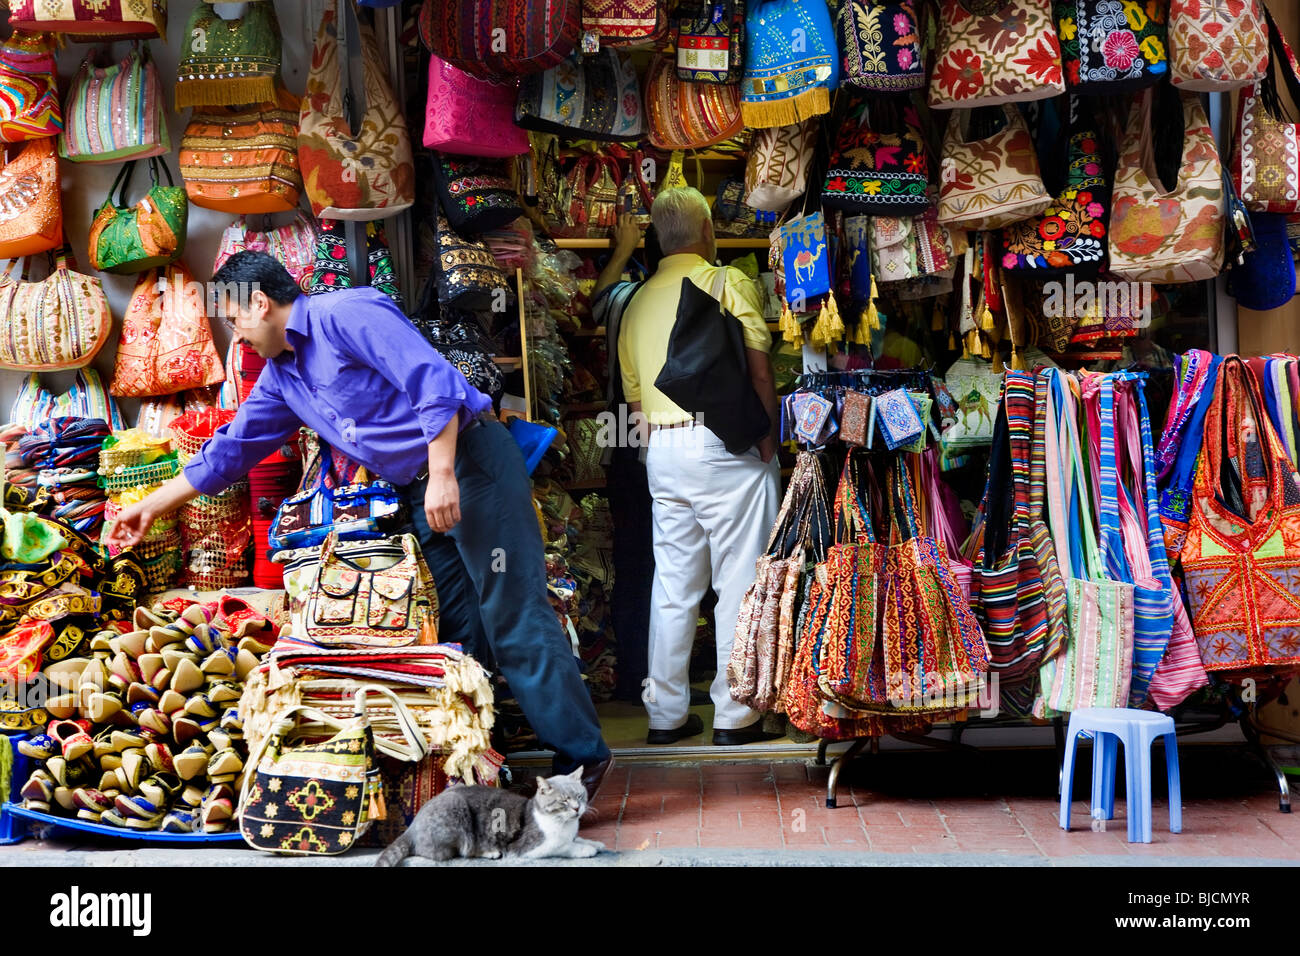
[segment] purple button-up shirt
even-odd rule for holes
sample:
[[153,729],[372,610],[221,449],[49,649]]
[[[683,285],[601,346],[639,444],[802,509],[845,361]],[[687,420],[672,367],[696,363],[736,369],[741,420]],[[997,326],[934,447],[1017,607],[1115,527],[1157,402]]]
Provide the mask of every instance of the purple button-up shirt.
[[368,286],[297,299],[285,328],[289,349],[268,361],[248,399],[240,407],[233,421],[219,429],[185,468],[186,477],[199,492],[212,495],[228,487],[296,433],[302,422],[317,432],[322,439],[377,475],[399,486],[411,482],[428,464],[428,446],[455,415],[461,430],[492,404],[490,398],[469,385],[464,376],[428,343],[386,295]]

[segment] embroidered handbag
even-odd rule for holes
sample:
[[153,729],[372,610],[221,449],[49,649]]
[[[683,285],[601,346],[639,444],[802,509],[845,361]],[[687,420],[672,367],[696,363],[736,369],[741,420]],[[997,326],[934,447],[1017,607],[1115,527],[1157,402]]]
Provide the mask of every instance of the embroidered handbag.
[[677,6],[676,57],[677,76],[684,81],[702,83],[739,83],[743,70],[743,50],[745,26],[744,0],[685,0]]
[[781,212],[806,191],[809,173],[813,160],[818,121],[814,119],[794,125],[766,128],[758,130],[747,158],[745,174],[746,204],[757,210]]
[[[108,395],[96,370],[90,367],[78,369],[73,385],[65,392],[56,396],[43,386],[36,371],[24,378],[9,414],[9,421],[30,429],[53,418],[64,417],[92,418],[105,422],[114,430],[124,430],[126,425],[115,401]],[[4,284],[0,283],[0,303],[6,294]],[[0,356],[4,353],[6,340],[0,340]]]
[[17,149],[17,154],[11,159],[4,155],[7,151],[0,147],[0,157],[5,161],[0,170],[0,258],[10,259],[47,251],[63,244],[63,224],[59,168],[53,137],[28,141]]
[[682,80],[667,57],[660,57],[651,65],[646,83],[645,100],[649,141],[655,146],[667,150],[699,149],[734,137],[743,130],[739,86]]
[[839,11],[838,26],[842,59],[841,83],[876,92],[900,92],[926,88],[925,60],[921,48],[921,36],[915,2],[885,2],[881,0],[845,0]]
[[929,174],[928,155],[916,109],[909,104],[893,111],[882,104],[874,107],[865,99],[851,108],[839,131],[835,148],[831,154],[822,192],[823,204],[855,214],[899,216],[922,213],[930,203],[927,194]]
[[205,287],[196,281],[185,266],[178,262],[162,270],[151,270],[138,281],[125,315],[116,358],[116,369],[108,391],[118,397],[139,397],[165,395],[219,383],[226,376],[207,320]]
[[62,108],[59,99],[53,38],[45,33],[27,34],[16,32],[0,44],[0,82],[6,94],[0,100],[0,142],[11,142],[55,136],[63,130]]
[[505,157],[529,153],[528,134],[514,124],[514,110],[518,94],[517,81],[495,82],[477,78],[431,54],[423,140],[425,147],[458,155]]
[[809,3],[802,0],[749,0],[746,13],[745,73],[742,83],[744,126],[756,128],[789,126],[830,112],[830,91],[838,86],[840,58],[829,10],[824,3]]
[[170,137],[163,112],[161,85],[155,65],[146,45],[143,50],[133,50],[117,63],[104,68],[94,67],[95,51],[88,54],[73,77],[64,109],[65,127],[59,139],[59,156],[74,162],[105,163],[163,155],[171,151]]
[[1300,67],[1290,46],[1265,7],[1271,56],[1266,76],[1243,89],[1238,98],[1237,127],[1233,142],[1235,155],[1231,166],[1234,188],[1248,209],[1253,211],[1293,214],[1300,213],[1300,123],[1294,122],[1282,103],[1279,76],[1296,109],[1300,107]]
[[1040,177],[1037,153],[1025,121],[1016,107],[1006,104],[1000,108],[1006,123],[972,141],[968,141],[970,125],[975,119],[987,120],[989,115],[962,110],[951,115],[943,143],[938,211],[938,222],[952,228],[978,230],[996,229],[1041,214],[1053,202]]
[[1171,0],[1168,19],[1168,40],[1171,82],[1182,89],[1201,91],[1227,91],[1259,82],[1268,74],[1269,50],[1267,29],[1259,0],[1244,0],[1236,4],[1207,3],[1200,0]]
[[392,92],[372,29],[358,23],[351,3],[343,3],[349,33],[358,34],[364,80],[365,114],[355,135],[347,114],[356,94],[343,83],[340,73],[339,29],[332,10],[326,10],[315,43],[299,123],[298,157],[312,213],[316,218],[371,221],[397,215],[414,204],[414,170],[411,146],[402,107]]
[[145,197],[133,206],[125,206],[125,195],[135,167],[134,161],[124,165],[91,224],[89,239],[89,255],[91,266],[102,271],[128,274],[168,264],[179,258],[184,249],[188,215],[188,202],[184,188],[175,186],[166,163],[160,162],[169,184],[165,187],[158,184],[159,160],[151,158],[149,162],[152,185]]
[[9,10],[9,26],[16,31],[33,32],[44,31],[77,35],[87,39],[166,38],[167,0],[11,0],[7,5]]
[[76,369],[89,365],[106,342],[111,331],[111,315],[100,279],[72,271],[70,248],[65,244],[52,258],[53,266],[47,278],[37,281],[14,280],[12,272],[15,263],[12,259],[0,278],[0,315],[3,319],[3,330],[0,334],[0,367],[30,371]]
[[668,0],[581,0],[581,30],[585,43],[590,43],[589,36],[593,36],[600,47],[606,47],[653,44],[663,39],[668,31]]
[[1079,116],[1080,100],[1072,96],[1070,101],[1071,121],[1067,131],[1066,172],[1064,186],[1041,216],[1023,220],[1005,227],[1002,234],[1003,251],[1002,264],[1004,269],[1042,275],[1055,275],[1068,270],[1081,278],[1096,273],[1106,253],[1106,229],[1110,203],[1110,189],[1105,178],[1097,125],[1088,117]]
[[819,211],[788,221],[780,226],[782,240],[785,281],[785,298],[787,302],[810,303],[829,292],[831,285],[824,215]]
[[303,184],[297,154],[298,128],[301,100],[281,87],[275,101],[245,106],[219,106],[195,107],[180,143],[179,165],[189,199],[194,205],[237,214],[273,213],[297,209]]
[[424,44],[435,54],[472,75],[487,79],[508,79],[549,70],[567,59],[578,43],[581,0],[554,0],[540,4],[533,0],[425,0],[419,15],[419,30]]
[[639,83],[633,63],[627,54],[613,49],[603,49],[594,55],[580,56],[577,52],[557,66],[542,73],[529,74],[521,81],[514,121],[524,129],[555,133],[570,139],[593,139],[605,141],[636,140],[645,135],[645,120]]
[[245,218],[241,216],[223,230],[213,269],[214,275],[230,256],[239,251],[249,250],[266,252],[282,264],[304,292],[308,292],[311,286],[316,258],[316,228],[311,218],[299,209],[292,221],[264,232],[250,229]]
[[277,79],[281,68],[280,29],[273,3],[257,2],[244,4],[239,18],[227,19],[219,16],[211,3],[198,0],[188,21],[177,71],[175,102],[177,112],[191,106],[229,106],[242,104],[274,102],[277,98]]
[[1210,124],[1197,94],[1179,93],[1186,132],[1177,182],[1165,190],[1156,171],[1151,127],[1152,97],[1149,92],[1131,106],[1126,131],[1120,145],[1113,195],[1109,244],[1110,270],[1119,278],[1136,282],[1171,283],[1199,281],[1214,277],[1221,270],[1224,254],[1224,193],[1222,169]]
[[445,216],[440,213],[437,217],[435,233],[438,251],[437,280],[438,297],[440,305],[469,311],[488,310],[504,295],[507,301],[513,301],[514,297],[510,281],[485,243],[480,240],[464,237],[452,230]]
[[1166,5],[1106,0],[1055,0],[1054,7],[1057,27],[1061,42],[1061,58],[1068,86],[1072,92],[1088,95],[1105,95],[1129,92],[1158,83],[1170,73],[1166,46]]
[[1059,41],[1051,16],[1050,0],[1009,0],[986,2],[975,0],[941,0],[938,44],[929,85],[929,107],[934,108],[965,107],[1041,99],[1057,95],[1065,90]]
[[437,190],[439,207],[452,229],[461,234],[477,234],[505,226],[523,214],[502,162],[439,153],[432,158],[433,176]]
[[[353,287],[354,283],[348,258],[347,243],[342,221],[321,219],[317,224],[314,264],[309,276],[308,294],[315,295]],[[388,295],[399,308],[403,308],[403,299],[397,280],[392,257],[381,222],[367,222],[365,227],[366,239],[366,265],[369,285]]]

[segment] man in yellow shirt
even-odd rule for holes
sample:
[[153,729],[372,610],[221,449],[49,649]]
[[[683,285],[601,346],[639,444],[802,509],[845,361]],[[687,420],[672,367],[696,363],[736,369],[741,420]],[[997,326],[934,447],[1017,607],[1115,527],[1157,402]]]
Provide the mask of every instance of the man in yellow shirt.
[[[656,271],[634,294],[622,313],[616,352],[626,401],[648,421],[646,466],[652,505],[655,570],[650,610],[649,679],[643,696],[649,716],[648,744],[669,744],[704,731],[700,717],[689,714],[689,662],[701,600],[711,581],[719,600],[715,609],[717,672],[709,692],[714,704],[713,743],[732,746],[765,739],[759,713],[730,699],[726,675],[739,608],[779,509],[779,472],[775,456],[778,407],[770,359],[771,336],[763,319],[759,287],[739,270],[715,266],[716,246],[709,205],[699,190],[678,187],[657,195],[650,212],[663,256]],[[773,429],[755,446],[740,455],[727,452],[721,439],[653,385],[665,363],[670,335],[676,320],[683,278],[711,294],[721,268],[726,271],[720,304],[742,323],[751,384],[767,411]],[[595,293],[618,279],[637,244],[640,232],[628,215],[617,226],[615,255],[599,277]]]

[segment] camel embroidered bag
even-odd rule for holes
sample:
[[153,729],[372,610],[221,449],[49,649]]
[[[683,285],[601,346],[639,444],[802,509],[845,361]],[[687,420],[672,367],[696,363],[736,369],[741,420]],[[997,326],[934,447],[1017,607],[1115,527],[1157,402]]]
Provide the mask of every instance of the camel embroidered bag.
[[5,160],[0,172],[0,258],[10,259],[47,251],[63,244],[63,224],[59,168],[53,137],[28,141],[23,147],[15,147],[17,154],[11,160],[6,157],[4,148],[0,145],[0,159]]
[[220,383],[225,375],[206,314],[205,286],[196,282],[184,264],[176,263],[163,270],[152,270],[142,275],[136,286],[124,318],[110,393],[119,397],[140,397],[164,395]]
[[813,159],[818,122],[814,119],[799,124],[761,129],[757,131],[747,159],[745,174],[745,203],[753,209],[779,213],[806,191],[809,172]]
[[925,89],[926,71],[916,10],[914,2],[883,2],[879,0],[844,0],[838,18],[842,59],[841,82],[870,91],[885,93]]
[[418,25],[422,40],[431,52],[472,75],[486,79],[506,80],[548,70],[562,62],[575,50],[579,36],[581,1],[575,0],[425,0],[420,12]]
[[111,315],[101,282],[98,278],[74,272],[69,263],[71,251],[65,243],[52,258],[53,267],[47,278],[35,282],[13,277],[15,261],[11,260],[0,278],[0,367],[28,371],[79,369],[90,364],[104,345],[111,331]]
[[865,99],[850,110],[839,131],[835,148],[831,155],[822,191],[823,204],[854,214],[900,216],[920,214],[930,205],[927,193],[929,174],[928,154],[916,109],[910,103],[897,110],[885,104],[873,104]]
[[0,99],[0,141],[11,142],[55,136],[63,130],[62,108],[59,99],[53,41],[48,34],[25,34],[16,32],[0,45],[0,85],[6,92]]
[[743,130],[739,86],[681,80],[668,58],[661,57],[651,66],[646,84],[645,100],[649,140],[656,147],[667,150],[698,149],[735,137]]
[[1235,3],[1211,3],[1204,0],[1172,0],[1169,7],[1168,36],[1171,83],[1186,90],[1223,92],[1260,82],[1267,75],[1269,63],[1268,32],[1259,0],[1241,0]]
[[146,44],[143,51],[133,50],[117,63],[104,68],[94,67],[94,50],[84,59],[72,80],[64,110],[65,128],[59,140],[59,156],[74,162],[105,163],[163,155],[171,151],[169,134],[163,111],[160,79]]
[[1109,244],[1110,270],[1121,279],[1133,282],[1171,283],[1201,281],[1218,275],[1224,259],[1224,192],[1222,167],[1208,119],[1198,94],[1178,92],[1184,118],[1185,136],[1178,180],[1167,191],[1160,182],[1155,166],[1151,125],[1152,93],[1145,93],[1130,109],[1127,131],[1121,140],[1113,196]]
[[1105,95],[1129,92],[1156,84],[1169,74],[1169,66],[1166,48],[1165,7],[1163,3],[1145,4],[1128,0],[1055,0],[1055,16],[1061,43],[1061,56],[1068,87],[1073,92],[1089,95]]
[[346,113],[356,94],[345,88],[340,75],[339,29],[332,10],[326,10],[316,39],[299,122],[298,158],[313,215],[320,219],[371,221],[395,216],[414,204],[414,170],[412,150],[403,111],[390,86],[373,32],[366,25],[359,25],[350,3],[343,3],[347,30],[359,37],[364,79],[365,113],[358,132],[353,131]]
[[943,144],[937,221],[950,228],[977,230],[997,229],[1040,214],[1051,204],[1052,198],[1045,188],[1040,175],[1036,149],[1025,122],[1016,106],[1005,105],[1000,108],[1006,122],[999,129],[972,141],[967,140],[968,130],[975,117],[985,120],[990,114],[963,110],[951,114]]
[[158,180],[159,160],[150,158],[152,185],[145,197],[133,206],[125,206],[125,195],[135,167],[135,161],[125,164],[115,180],[107,198],[92,221],[89,236],[89,255],[91,266],[102,271],[130,274],[174,262],[183,252],[187,232],[188,202],[184,187],[175,187],[166,163],[161,163],[169,185],[161,186]]
[[[1234,160],[1231,165],[1233,184],[1237,194],[1250,211],[1292,214],[1300,213],[1300,124],[1293,110],[1300,109],[1300,67],[1290,46],[1264,8],[1272,54],[1266,76],[1243,90],[1239,96]],[[1282,102],[1278,80],[1279,74],[1292,101],[1292,112],[1288,114]]]
[[490,157],[507,157],[529,153],[528,134],[514,123],[514,110],[518,92],[516,81],[495,82],[474,77],[446,61],[431,55],[423,141],[425,147],[458,155]]
[[1049,0],[992,0],[941,0],[939,39],[929,85],[929,107],[941,109],[1034,100],[1055,96],[1065,90],[1058,36],[1052,20]]
[[706,83],[739,83],[743,69],[743,52],[745,17],[743,0],[685,0],[677,6],[678,20],[676,34],[676,67],[678,77],[684,81]]
[[595,139],[605,141],[636,140],[645,134],[645,122],[641,93],[635,68],[628,54],[612,49],[603,49],[596,54],[587,56],[574,55],[551,70],[525,77],[521,83],[514,121],[525,129],[554,133],[569,139]]
[[71,34],[86,39],[161,38],[166,41],[167,0],[9,0],[9,26],[16,31],[33,32],[44,31]]
[[607,47],[651,44],[663,39],[668,31],[668,0],[581,0],[581,27],[584,43],[589,43],[588,36],[594,36],[599,47]]

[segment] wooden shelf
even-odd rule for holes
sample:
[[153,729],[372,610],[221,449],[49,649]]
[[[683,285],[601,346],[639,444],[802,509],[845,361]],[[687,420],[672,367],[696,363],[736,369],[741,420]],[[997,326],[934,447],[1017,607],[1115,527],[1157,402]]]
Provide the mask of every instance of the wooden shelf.
[[604,411],[608,404],[602,400],[598,401],[565,404],[561,406],[566,413],[575,412],[593,412]]
[[507,369],[517,369],[521,367],[523,361],[522,356],[493,356],[493,360],[499,367]]
[[[567,238],[569,239],[554,239],[556,246],[562,249],[600,249],[609,248],[612,244],[612,238]],[[770,249],[770,240],[766,238],[738,238],[731,237],[716,239],[718,249]],[[644,248],[644,240],[638,243],[637,248]]]
[[606,488],[608,482],[604,479],[599,480],[582,482],[562,483],[562,487],[567,491],[577,491],[602,490]]
[[561,333],[575,337],[582,338],[593,338],[606,336],[606,329],[603,325],[595,328],[580,328],[574,331]]

